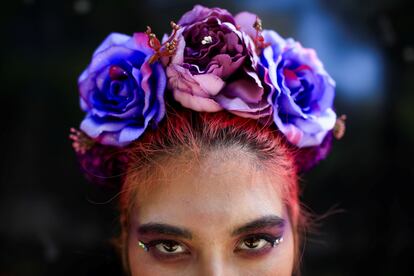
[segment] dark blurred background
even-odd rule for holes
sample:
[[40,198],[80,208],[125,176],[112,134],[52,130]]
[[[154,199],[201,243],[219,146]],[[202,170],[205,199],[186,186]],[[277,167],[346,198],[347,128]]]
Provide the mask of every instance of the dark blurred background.
[[321,220],[318,232],[308,236],[303,258],[303,275],[413,275],[414,225],[412,186],[414,182],[414,38],[413,10],[410,1],[394,0],[274,0],[202,1],[140,0],[79,0],[67,1],[45,0],[2,1],[0,15],[1,42],[0,141],[1,145],[0,176],[0,275],[120,275],[120,265],[108,241],[118,230],[113,193],[104,192],[90,185],[83,179],[67,137],[71,126],[77,127],[83,115],[78,106],[77,78],[89,62],[92,52],[110,32],[133,33],[151,25],[159,36],[169,31],[169,20],[176,20],[196,3],[226,8],[235,13],[248,10],[261,16],[265,28],[275,29],[283,36],[298,39],[304,46],[314,48],[337,83],[336,107],[339,114],[348,114],[347,133],[343,140],[336,142],[332,154],[313,171],[303,177],[303,202],[318,215],[333,209],[342,210]]

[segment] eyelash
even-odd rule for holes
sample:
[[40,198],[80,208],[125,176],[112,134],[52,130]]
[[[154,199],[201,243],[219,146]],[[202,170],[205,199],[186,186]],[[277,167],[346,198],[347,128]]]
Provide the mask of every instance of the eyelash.
[[[259,234],[252,234],[245,237],[239,242],[238,241],[237,246],[242,245],[249,240],[259,241],[263,240],[268,243],[259,249],[236,249],[235,252],[242,252],[242,254],[246,254],[251,256],[260,255],[265,253],[271,249],[279,244],[283,239],[282,235],[278,236],[271,235],[269,234],[261,233]],[[189,255],[189,253],[185,251],[181,253],[165,253],[160,251],[154,248],[156,250],[150,250],[158,245],[167,244],[171,244],[167,247],[172,247],[176,246],[187,247],[180,243],[173,240],[158,239],[145,243],[140,241],[145,247],[146,250],[151,252],[156,258],[165,259],[181,258],[184,255]]]
[[[280,242],[281,236],[277,237],[267,234],[253,234],[248,236],[243,239],[243,245],[247,240],[252,239],[256,241],[264,240],[272,246],[270,247],[274,247],[277,243],[278,244],[277,240],[279,240]],[[254,251],[256,249],[250,249]]]
[[186,247],[185,246],[173,240],[159,239],[144,243],[146,250],[151,252],[154,256],[158,258],[165,259],[177,258],[184,255],[188,255],[190,253],[183,252],[185,253],[164,253],[154,248],[156,250],[152,250],[151,251],[152,247],[156,247],[158,245],[173,243],[173,246],[170,245],[169,247],[172,247],[177,245],[182,247]]

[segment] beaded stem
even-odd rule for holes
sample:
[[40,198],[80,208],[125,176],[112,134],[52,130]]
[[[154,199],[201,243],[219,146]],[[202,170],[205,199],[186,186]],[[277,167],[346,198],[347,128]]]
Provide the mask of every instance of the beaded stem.
[[94,141],[83,132],[72,127],[70,130],[71,134],[70,132],[69,138],[73,141],[72,144],[73,149],[74,147],[75,152],[81,154],[85,154],[87,150],[89,150],[95,143],[95,141]]
[[147,34],[149,38],[148,43],[149,47],[153,49],[155,52],[150,58],[149,63],[151,64],[158,60],[162,57],[171,57],[175,52],[177,48],[177,43],[178,43],[176,38],[177,32],[181,27],[177,24],[171,20],[170,24],[173,31],[172,35],[168,38],[168,40],[161,44],[161,43],[154,33],[152,31],[151,27],[147,26],[146,34]]
[[345,122],[347,118],[347,116],[345,115],[341,115],[336,121],[333,131],[333,133],[334,137],[338,140],[342,139],[345,134],[346,129],[346,125]]
[[263,28],[261,19],[258,17],[256,17],[256,20],[254,24],[253,23],[253,27],[256,31],[256,35],[254,39],[254,43],[255,43],[258,54],[265,48],[270,45],[270,43],[266,43],[262,34]]

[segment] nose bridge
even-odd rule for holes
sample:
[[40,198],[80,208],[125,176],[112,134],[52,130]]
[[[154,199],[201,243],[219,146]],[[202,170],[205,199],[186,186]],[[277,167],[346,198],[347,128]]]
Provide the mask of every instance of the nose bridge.
[[199,276],[219,276],[232,275],[229,270],[230,270],[229,264],[226,262],[225,255],[218,246],[212,245],[208,247],[208,250],[204,251],[199,261]]

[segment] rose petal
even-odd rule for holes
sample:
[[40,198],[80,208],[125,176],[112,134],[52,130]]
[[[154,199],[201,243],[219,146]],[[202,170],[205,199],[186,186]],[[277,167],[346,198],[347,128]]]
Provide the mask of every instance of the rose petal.
[[157,87],[156,87],[154,92],[156,96],[157,100],[157,109],[158,111],[154,118],[157,123],[161,121],[165,114],[165,102],[164,95],[167,81],[166,74],[161,64],[156,64],[154,67],[153,76],[157,81]]
[[183,63],[184,59],[184,51],[186,44],[185,40],[182,34],[182,33],[184,30],[185,29],[180,29],[177,33],[176,37],[177,37],[177,46],[175,53],[171,59],[171,64],[177,64],[181,65]]
[[[320,117],[313,116],[306,120],[298,118],[294,118],[291,122],[287,123],[283,123],[279,116],[277,112],[274,113],[274,120],[280,131],[285,134],[289,141],[293,144],[299,147],[305,147],[316,146],[320,145],[328,132],[332,129],[335,124],[336,118],[335,112],[331,109],[330,109]],[[298,137],[298,132],[302,133],[299,140]]]
[[302,117],[306,118],[307,116],[302,110],[295,102],[290,93],[290,89],[287,87],[282,78],[282,83],[281,92],[277,100],[278,101],[278,105],[283,113],[288,115]]
[[149,39],[148,35],[147,34],[142,32],[137,32],[139,33],[134,33],[133,37],[126,44],[126,46],[130,48],[141,52],[146,54],[149,58],[153,53],[154,55],[154,49],[150,48],[148,43]]
[[219,76],[224,79],[228,78],[229,77],[238,69],[239,69],[245,60],[245,57],[242,57],[235,61],[233,61],[231,57],[227,54],[220,54],[213,57],[211,62],[217,62],[217,63],[219,67],[215,70],[210,70],[206,73],[210,73]]
[[219,8],[208,8],[201,5],[195,5],[192,10],[189,11],[184,14],[179,21],[178,24],[182,26],[186,26],[197,22],[202,21],[209,17],[216,17],[220,19],[221,21],[225,22],[229,22],[234,24],[235,22],[233,17],[227,10]]
[[152,109],[149,114],[148,113],[146,117],[145,115],[144,123],[142,126],[138,126],[132,125],[127,126],[120,131],[119,140],[118,139],[119,144],[126,144],[131,142],[139,138],[145,130],[147,127],[149,122],[154,116],[157,110],[153,109]]
[[295,118],[292,120],[295,125],[301,129],[306,133],[311,134],[317,134],[318,132],[331,130],[335,126],[336,120],[337,117],[335,113],[332,109],[328,109],[323,113],[318,116],[309,116],[307,120],[300,118]]
[[267,47],[271,47],[273,50],[274,55],[273,59],[276,59],[277,56],[281,54],[282,50],[286,47],[286,40],[281,37],[278,33],[272,30],[268,30],[264,29],[262,33],[265,42],[270,44],[271,45]]
[[235,16],[235,19],[236,23],[240,28],[243,31],[250,36],[254,38],[255,37],[257,32],[255,28],[253,27],[258,17],[257,15],[249,12],[243,11],[245,12],[241,12]]
[[218,94],[221,90],[224,87],[225,83],[221,78],[213,74],[204,74],[200,75],[195,75],[191,77],[199,84],[199,85],[202,90],[206,91],[209,95],[210,96],[214,96]]
[[119,131],[127,125],[129,123],[126,121],[111,121],[109,120],[104,122],[100,120],[100,122],[97,121],[97,118],[90,115],[87,115],[81,123],[80,128],[83,131],[89,136],[92,138],[96,138],[104,132],[104,131],[109,132],[114,132]]
[[101,52],[115,45],[122,45],[130,39],[131,37],[127,35],[119,33],[114,32],[114,33],[109,34],[96,50],[94,51],[93,56],[94,56],[100,52]]
[[236,97],[242,100],[247,103],[259,103],[263,98],[263,92],[264,94],[263,88],[258,86],[257,84],[252,81],[248,79],[239,79],[239,80],[229,83],[224,89],[220,96],[219,94],[218,100],[222,97],[226,96],[229,97]]
[[111,47],[106,49],[95,54],[88,68],[88,73],[91,74],[97,72],[110,65],[117,64],[117,61],[127,60],[129,57],[133,55],[134,51],[130,49],[123,46],[113,46]]
[[194,76],[190,73],[188,69],[182,67],[177,65],[172,65],[167,68],[167,75],[169,79],[169,85],[173,90],[178,89],[184,92],[185,91],[188,93],[203,97],[209,97],[213,96],[219,92],[224,85],[223,80],[216,76],[211,74],[195,75]]
[[192,95],[186,92],[177,89],[175,90],[174,91],[174,99],[181,103],[183,106],[199,112],[216,112],[222,110],[222,107],[215,101],[213,99],[201,97],[194,95]]

